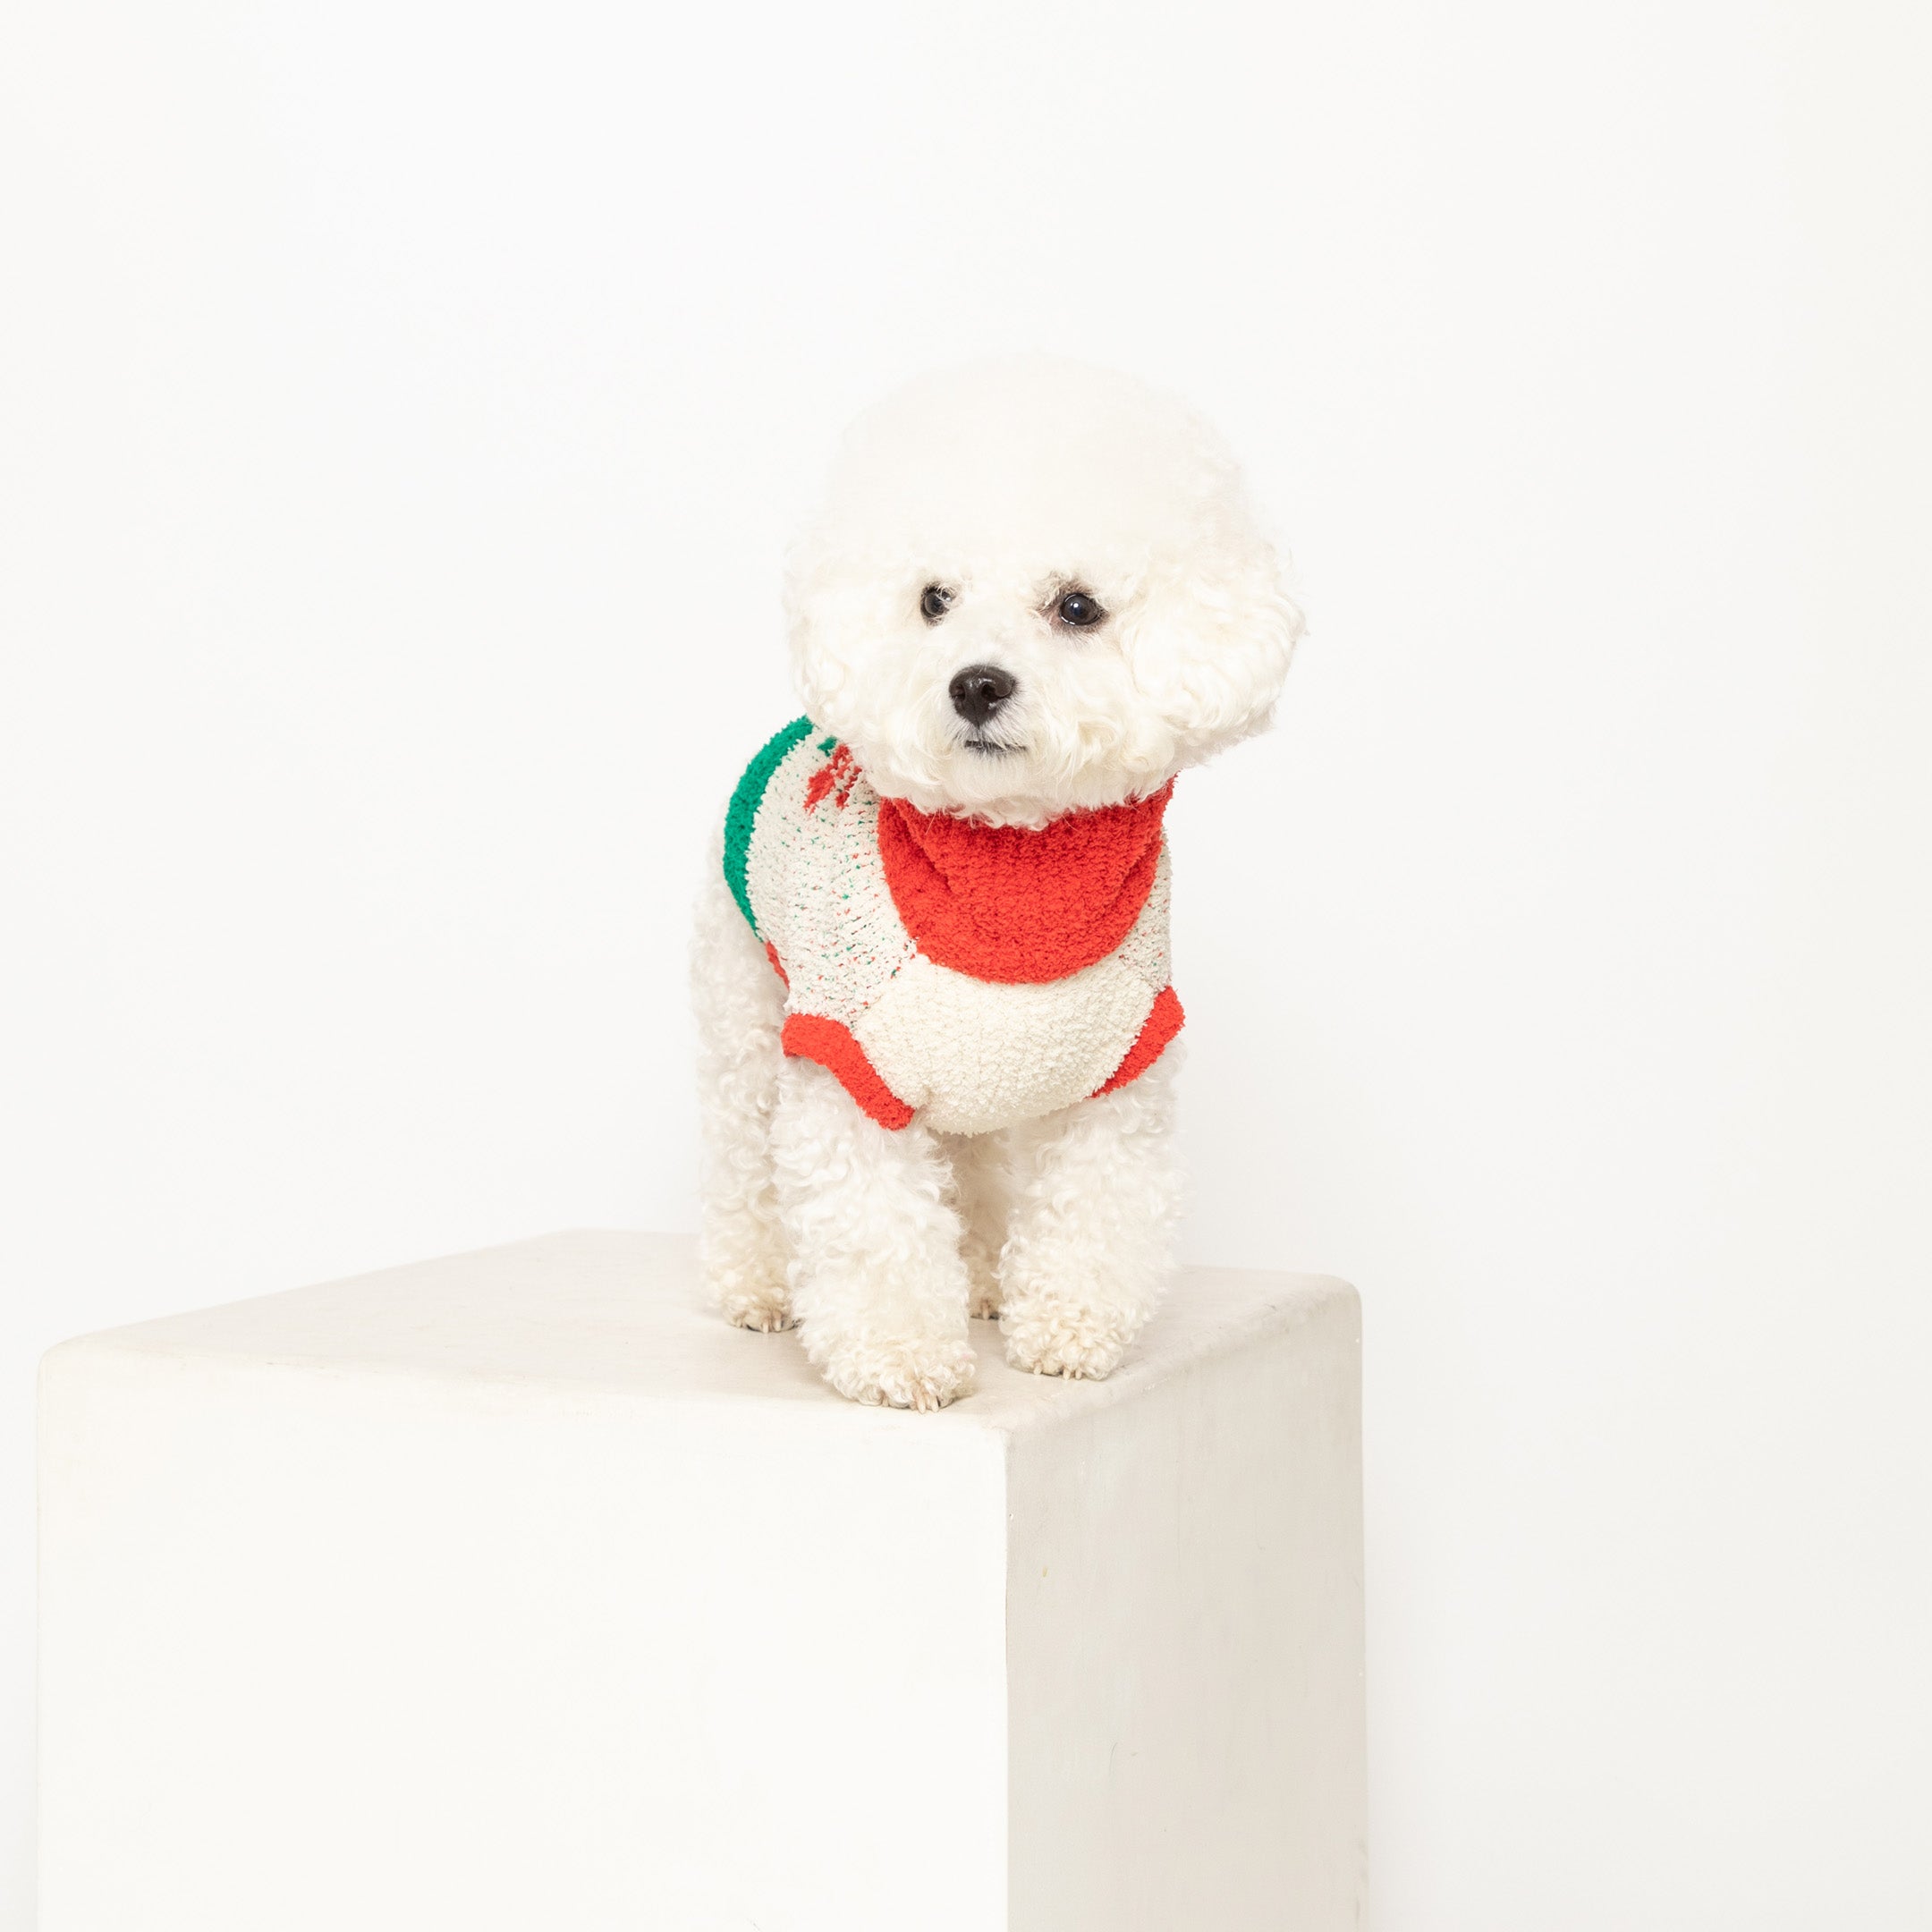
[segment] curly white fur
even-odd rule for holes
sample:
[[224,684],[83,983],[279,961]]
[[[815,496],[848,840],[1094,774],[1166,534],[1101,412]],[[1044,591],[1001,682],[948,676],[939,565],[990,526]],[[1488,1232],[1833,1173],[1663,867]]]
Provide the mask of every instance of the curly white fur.
[[[1136,797],[1267,724],[1301,625],[1273,550],[1250,513],[1233,460],[1209,426],[1179,401],[1117,375],[1044,358],[978,364],[918,381],[863,417],[849,434],[818,517],[792,547],[786,588],[795,668],[809,716],[848,742],[877,789],[928,810],[970,810],[996,823],[1038,824],[1063,811]],[[1004,755],[972,751],[946,694],[953,671],[982,661],[1008,669],[1021,688],[997,723]],[[1095,631],[1072,634],[1048,616],[1057,590],[1076,584],[1097,595],[1108,617]],[[940,625],[921,618],[920,591],[936,582],[956,599]]]
[[746,926],[722,876],[722,839],[713,842],[706,885],[697,910],[691,960],[691,979],[699,1047],[699,1102],[706,1155],[701,1234],[709,1286],[723,1313],[738,1326],[771,1331],[790,1326],[787,1258],[769,1148],[782,1065],[783,990]]
[[[1022,826],[1135,798],[1267,724],[1301,623],[1224,446],[1191,410],[1126,377],[1041,358],[975,365],[914,384],[861,419],[848,436],[819,513],[793,547],[786,597],[795,670],[810,718],[849,745],[874,787],[919,808]],[[863,1402],[935,1409],[971,1388],[968,1313],[999,1317],[1010,1362],[1034,1372],[1099,1377],[1115,1366],[1158,1301],[1180,1190],[1171,1131],[1175,1048],[1128,1086],[997,1134],[940,1136],[920,1122],[891,1132],[867,1118],[823,1068],[780,1055],[783,993],[714,863],[699,908],[693,958],[706,1137],[704,1243],[710,1284],[726,1318],[756,1329],[799,1324],[807,1352],[839,1392]],[[950,680],[967,665],[996,665],[1017,684],[992,725],[975,733],[952,705]],[[1059,599],[1077,588],[1101,606],[1102,622],[1077,631],[1059,618]],[[928,585],[947,600],[937,622],[920,611]]]

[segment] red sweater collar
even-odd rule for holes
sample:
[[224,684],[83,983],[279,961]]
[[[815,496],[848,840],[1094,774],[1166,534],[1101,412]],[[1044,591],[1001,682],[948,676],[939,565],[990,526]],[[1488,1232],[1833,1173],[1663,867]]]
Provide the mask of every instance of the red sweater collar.
[[935,962],[982,980],[1035,984],[1065,977],[1101,960],[1124,942],[1151,890],[1160,850],[1163,816],[1173,790],[1172,779],[1150,797],[1122,805],[1069,813],[1037,829],[992,826],[945,814],[923,814],[902,799],[881,799],[878,847],[894,905],[919,949]]

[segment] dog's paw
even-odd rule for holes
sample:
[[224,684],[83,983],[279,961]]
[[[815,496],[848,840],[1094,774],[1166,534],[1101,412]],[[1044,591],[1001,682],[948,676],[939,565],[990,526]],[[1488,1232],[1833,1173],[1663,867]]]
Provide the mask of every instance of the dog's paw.
[[1126,1326],[1117,1313],[1061,1301],[1035,1301],[1017,1309],[1010,1307],[1001,1318],[1007,1362],[1023,1372],[1079,1379],[1104,1379],[1119,1364],[1140,1325]]
[[842,1352],[825,1364],[826,1379],[841,1394],[862,1403],[928,1411],[939,1409],[971,1392],[977,1364],[970,1344],[962,1341],[907,1343]]
[[713,1284],[717,1306],[726,1320],[741,1327],[767,1333],[776,1332],[792,1326],[785,1284],[741,1282],[727,1284]]
[[996,1278],[972,1279],[969,1301],[969,1312],[973,1318],[996,1320],[1001,1313],[1002,1299]]
[[784,1306],[755,1300],[725,1303],[723,1309],[726,1319],[735,1326],[758,1332],[776,1333],[792,1326],[792,1318]]

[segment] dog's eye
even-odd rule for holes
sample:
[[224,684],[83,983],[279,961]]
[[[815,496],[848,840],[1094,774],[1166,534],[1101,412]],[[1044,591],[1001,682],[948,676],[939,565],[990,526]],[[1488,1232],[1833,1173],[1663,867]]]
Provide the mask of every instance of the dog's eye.
[[1058,601],[1055,610],[1060,621],[1073,628],[1089,628],[1099,623],[1106,614],[1097,600],[1088,593],[1078,589],[1066,592]]
[[953,594],[937,584],[928,584],[923,590],[919,603],[920,613],[928,623],[936,623],[945,614],[953,600]]

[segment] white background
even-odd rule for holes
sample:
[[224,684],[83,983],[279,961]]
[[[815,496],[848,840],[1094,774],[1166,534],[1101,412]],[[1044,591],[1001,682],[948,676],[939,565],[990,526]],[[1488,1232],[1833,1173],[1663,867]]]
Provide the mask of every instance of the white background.
[[1189,392],[1229,429],[1292,549],[1311,624],[1275,735],[1182,782],[1173,818],[1198,1258],[1345,1272],[1367,1301],[1375,1923],[1385,1932],[1932,1925],[1932,1458],[1927,1419],[1932,446],[1932,50],[1924,8],[1755,4],[750,7],[73,0],[15,7],[0,53],[0,1924],[29,1923],[33,1361],[69,1332],[572,1224],[691,1225],[693,1163],[682,925],[708,822],[750,750],[790,715],[775,604],[781,544],[840,423],[889,381],[957,354],[1035,345],[1125,366]]

